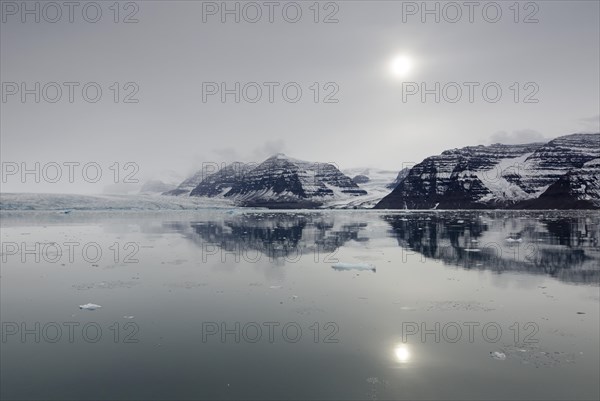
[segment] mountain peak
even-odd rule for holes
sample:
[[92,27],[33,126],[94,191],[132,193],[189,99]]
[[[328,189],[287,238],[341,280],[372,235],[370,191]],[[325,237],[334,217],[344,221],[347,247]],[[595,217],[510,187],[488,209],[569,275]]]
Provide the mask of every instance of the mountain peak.
[[326,201],[339,200],[368,194],[334,166],[326,163],[311,163],[291,158],[282,153],[277,153],[258,165],[248,165],[243,167],[241,173],[232,168],[225,168],[205,178],[196,188],[191,191],[190,196],[222,197],[232,199],[239,205],[280,208],[311,208],[320,206]]
[[291,158],[286,155],[286,154],[279,152],[281,153],[276,153],[267,158],[267,160],[275,159],[279,159],[286,160]]

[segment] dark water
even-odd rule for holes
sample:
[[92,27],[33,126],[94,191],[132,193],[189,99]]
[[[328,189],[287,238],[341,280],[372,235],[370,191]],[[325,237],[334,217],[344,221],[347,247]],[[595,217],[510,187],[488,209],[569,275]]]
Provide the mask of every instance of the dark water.
[[[600,277],[599,217],[597,213],[438,212],[432,213],[318,212],[210,211],[173,213],[2,213],[1,321],[0,394],[3,399],[561,399],[599,399]],[[87,302],[103,306],[95,311],[78,308]]]

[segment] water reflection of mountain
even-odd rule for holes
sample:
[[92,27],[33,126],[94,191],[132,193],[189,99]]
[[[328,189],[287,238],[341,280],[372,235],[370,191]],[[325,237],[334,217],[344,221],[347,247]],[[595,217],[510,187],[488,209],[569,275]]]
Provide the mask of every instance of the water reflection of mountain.
[[318,253],[320,261],[351,241],[368,241],[390,237],[395,238],[400,246],[423,257],[474,270],[491,270],[497,272],[520,272],[549,275],[567,282],[599,284],[600,280],[600,219],[596,215],[561,212],[546,212],[542,215],[533,213],[476,211],[444,212],[439,211],[384,214],[364,213],[350,214],[324,213],[262,213],[218,214],[196,221],[182,221],[163,223],[163,227],[183,235],[201,248],[209,245],[218,248],[225,254],[246,255],[250,258],[260,254],[275,262],[287,260],[296,261],[300,255]]
[[359,236],[359,232],[367,226],[366,222],[336,222],[332,216],[316,214],[298,214],[276,213],[272,214],[258,213],[245,213],[240,215],[228,216],[221,219],[184,223],[172,223],[171,227],[183,233],[200,247],[208,245],[215,245],[224,251],[234,253],[238,252],[257,251],[274,260],[285,258],[295,260],[298,256],[318,252],[324,255],[334,252],[350,240],[363,241],[368,238]]
[[391,232],[401,246],[429,258],[441,260],[446,263],[463,267],[467,269],[484,269],[498,272],[519,271],[535,274],[547,274],[564,281],[580,283],[600,283],[600,250],[598,246],[599,230],[598,218],[590,215],[563,217],[559,215],[541,216],[526,214],[461,212],[461,213],[415,213],[400,215],[396,214],[382,216],[392,227]]

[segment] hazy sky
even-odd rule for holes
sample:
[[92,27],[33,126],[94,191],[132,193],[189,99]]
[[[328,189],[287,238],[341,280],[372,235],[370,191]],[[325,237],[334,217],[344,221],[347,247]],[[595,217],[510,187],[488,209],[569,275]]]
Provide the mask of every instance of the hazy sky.
[[[23,2],[2,2],[0,70],[2,84],[1,137],[1,162],[34,164],[74,162],[99,164],[104,174],[99,184],[84,184],[79,167],[74,167],[75,181],[34,185],[32,176],[23,184],[12,175],[2,185],[2,191],[100,192],[114,172],[113,162],[118,162],[122,181],[126,161],[140,166],[135,176],[143,180],[167,169],[186,175],[203,162],[258,161],[277,151],[311,161],[335,162],[341,168],[368,166],[395,170],[447,149],[480,144],[540,141],[569,133],[599,131],[600,10],[598,1],[551,1],[521,2],[517,16],[511,2],[477,2],[470,21],[469,9],[460,1],[450,6],[439,2],[440,23],[433,14],[421,15],[421,2],[365,1],[320,2],[316,17],[314,2],[226,3],[229,9],[240,8],[240,23],[233,14],[221,15],[222,2],[158,1],[121,2],[117,17],[112,2],[79,2],[69,23],[69,9],[59,0],[62,16],[44,2],[25,2],[30,9],[40,8],[40,23],[34,14],[22,14]],[[210,96],[223,82],[231,91],[222,103],[220,92]],[[410,95],[423,83],[431,91],[422,102],[421,93]],[[35,83],[40,81],[40,103],[35,103]],[[235,103],[235,83],[240,82],[240,103]],[[440,102],[435,102],[435,83],[440,82]],[[492,103],[497,86],[503,91],[499,101]],[[94,104],[96,86],[102,89],[102,97]],[[52,104],[57,94],[55,82],[62,88],[62,96]],[[98,23],[87,22],[96,18],[97,7],[103,12]],[[465,82],[473,82],[473,103]],[[257,82],[263,94],[255,103],[256,87]],[[73,103],[69,101],[69,83],[73,81]],[[123,23],[129,13],[138,23]],[[22,102],[22,88],[32,90]],[[303,93],[293,104],[297,86]],[[298,7],[303,11],[298,21],[294,21]],[[495,24],[497,6],[503,14]],[[254,24],[257,7],[263,14]],[[81,89],[88,83],[87,96],[85,100]],[[452,104],[460,87],[463,95]],[[274,101],[268,101],[271,87]],[[456,4],[463,14],[458,18]],[[426,3],[433,10],[436,2]]]

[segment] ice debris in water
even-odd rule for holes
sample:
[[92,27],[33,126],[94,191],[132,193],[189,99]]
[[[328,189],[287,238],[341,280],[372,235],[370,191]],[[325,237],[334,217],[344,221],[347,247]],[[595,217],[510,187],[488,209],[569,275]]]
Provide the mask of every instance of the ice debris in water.
[[520,238],[515,238],[510,237],[506,238],[506,241],[509,242],[520,242],[523,240]]
[[500,360],[505,360],[507,355],[501,352],[495,351],[494,352],[490,352],[490,354],[493,359]]
[[80,309],[90,310],[94,310],[100,308],[101,308],[101,306],[96,304],[90,303],[86,303],[88,304],[80,305],[79,306]]
[[332,268],[336,270],[369,270],[374,272],[376,271],[376,267],[374,265],[366,263],[337,263],[332,265]]

